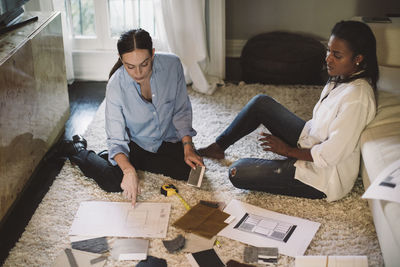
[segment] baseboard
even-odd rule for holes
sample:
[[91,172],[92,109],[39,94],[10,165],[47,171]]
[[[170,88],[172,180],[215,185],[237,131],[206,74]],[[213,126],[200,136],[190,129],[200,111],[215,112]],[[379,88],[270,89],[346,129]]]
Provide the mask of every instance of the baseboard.
[[242,50],[245,45],[247,41],[248,40],[236,39],[227,39],[226,42],[226,57],[237,58],[239,58],[241,54]]

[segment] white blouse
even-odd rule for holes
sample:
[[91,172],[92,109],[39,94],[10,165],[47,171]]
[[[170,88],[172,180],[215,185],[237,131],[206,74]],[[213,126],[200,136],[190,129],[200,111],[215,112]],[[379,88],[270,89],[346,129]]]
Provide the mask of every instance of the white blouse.
[[311,148],[311,154],[314,162],[298,160],[295,164],[296,169],[295,178],[325,193],[328,201],[334,201],[340,199],[350,192],[359,173],[360,161],[360,136],[363,130],[372,120],[375,117],[376,109],[375,99],[373,89],[365,79],[358,79],[347,83],[338,84],[334,89],[334,83],[328,83],[322,91],[320,99],[314,108],[312,119],[306,122],[298,141],[298,147],[303,148]]

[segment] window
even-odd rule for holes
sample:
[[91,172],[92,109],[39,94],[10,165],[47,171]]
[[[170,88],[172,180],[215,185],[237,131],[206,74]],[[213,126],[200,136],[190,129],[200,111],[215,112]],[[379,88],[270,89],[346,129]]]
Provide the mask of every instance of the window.
[[145,29],[149,32],[151,36],[155,36],[155,23],[152,0],[108,0],[108,5],[110,25],[110,32],[112,37],[117,37],[124,31],[131,29],[140,27]]
[[95,36],[95,28],[94,11],[94,7],[93,0],[71,0],[71,13],[73,30],[74,36],[78,37],[81,36]]
[[152,0],[66,0],[66,9],[69,17],[73,35],[74,44],[73,46],[75,50],[90,50],[115,49],[117,39],[121,33],[127,30],[140,27],[148,31],[153,38],[156,38],[155,19]]

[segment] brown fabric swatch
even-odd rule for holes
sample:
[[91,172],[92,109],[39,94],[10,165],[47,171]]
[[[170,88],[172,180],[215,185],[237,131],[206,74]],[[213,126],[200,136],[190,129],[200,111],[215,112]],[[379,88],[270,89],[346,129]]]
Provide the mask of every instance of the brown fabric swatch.
[[209,239],[216,235],[220,231],[229,224],[223,222],[230,216],[230,215],[216,208],[213,208],[199,203],[193,207],[184,215],[176,221],[173,225],[186,231],[195,233],[201,236],[205,237]]

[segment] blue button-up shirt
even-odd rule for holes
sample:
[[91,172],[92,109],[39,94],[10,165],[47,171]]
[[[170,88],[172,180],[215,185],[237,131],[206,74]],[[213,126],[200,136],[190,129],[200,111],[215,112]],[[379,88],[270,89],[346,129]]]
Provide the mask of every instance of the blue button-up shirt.
[[119,153],[123,153],[129,157],[129,142],[132,141],[144,149],[151,152],[156,152],[161,145],[163,141],[175,143],[179,141],[185,136],[195,136],[196,132],[192,127],[192,110],[190,101],[187,93],[185,80],[181,63],[177,56],[170,54],[163,54],[157,53],[154,58],[150,82],[152,97],[152,102],[145,101],[141,95],[140,85],[129,75],[123,65],[116,71],[109,80],[106,91],[105,125],[107,137],[107,142],[110,162],[114,165],[117,163],[112,159]]

